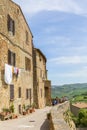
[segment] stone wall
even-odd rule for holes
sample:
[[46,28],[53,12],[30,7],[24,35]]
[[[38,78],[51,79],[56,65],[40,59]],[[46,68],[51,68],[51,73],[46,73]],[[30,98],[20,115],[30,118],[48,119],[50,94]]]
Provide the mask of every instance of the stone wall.
[[75,130],[87,130],[87,128],[78,128]]
[[52,118],[51,123],[52,124],[50,130],[76,130],[75,126],[73,122],[69,116],[67,118],[68,121],[64,121],[67,119],[63,119],[67,117],[64,116],[64,113],[66,113],[66,111],[70,109],[70,105],[69,102],[64,102],[64,103],[56,105],[52,108],[51,113],[51,120]]
[[[31,55],[32,53],[32,37],[33,37],[30,29],[22,12],[20,7],[12,1],[10,0],[0,0],[0,33],[1,33],[8,37],[13,43],[22,48],[26,51]],[[10,15],[10,17],[14,20],[15,26],[15,35],[12,35],[8,30],[8,24],[7,26],[8,22],[7,24],[8,20],[8,15]],[[26,44],[26,41],[26,30],[28,33],[28,40]]]
[[76,116],[78,116],[78,115],[80,108],[77,107],[72,104],[70,104],[70,108],[72,113]]
[[[25,56],[32,60],[32,57],[22,51],[18,48],[12,45],[9,40],[8,40],[4,37],[1,35],[0,36],[0,53],[1,51],[0,58],[0,110],[1,112],[3,108],[9,108],[10,104],[11,106],[10,95],[10,85],[6,84],[4,78],[5,67],[5,63],[9,64],[8,63],[8,49],[13,50],[11,51],[15,52],[17,58],[16,59],[16,66],[21,70],[18,76],[19,77],[17,77],[13,75],[12,82],[10,83],[14,85],[14,98],[13,102],[15,109],[15,113],[19,114],[18,106],[21,105],[21,110],[23,105],[23,104],[28,105],[33,103],[33,75],[32,68],[33,70],[33,66],[32,64],[31,71],[26,71],[25,68]],[[31,89],[31,99],[26,99],[26,89]],[[21,95],[22,95],[20,99],[18,96],[18,92],[19,94],[18,89],[20,86],[21,88]]]
[[43,81],[45,82],[45,93],[46,105],[48,106],[52,105],[51,96],[51,82],[52,81],[48,80]]
[[[1,112],[3,108],[9,108],[9,107],[13,102],[15,109],[15,113],[19,114],[19,105],[21,105],[21,111],[22,109],[23,104],[27,105],[31,105],[33,102],[33,54],[32,47],[33,49],[32,39],[33,37],[30,29],[28,25],[22,12],[20,7],[12,1],[10,0],[0,0],[0,110]],[[6,84],[4,80],[5,64],[5,63],[8,64],[8,50],[9,50],[14,53],[15,53],[16,56],[15,61],[15,67],[16,67],[21,70],[21,71],[17,78],[13,75],[12,81],[11,84],[14,85],[14,100],[12,101],[10,101],[10,85]],[[15,24],[15,33],[13,36],[12,32],[8,31],[8,14],[14,22]],[[30,61],[31,62],[30,64],[31,68],[30,71],[28,71],[24,68],[26,68],[25,61],[25,57],[27,57]],[[26,99],[26,89],[31,89],[31,97],[28,99]],[[21,88],[21,97],[18,96],[19,91],[18,90],[20,86]],[[26,31],[28,35],[27,42],[26,40]]]
[[[47,77],[46,66],[46,58],[42,52],[38,49],[37,48],[34,56],[33,53],[33,42],[32,44],[33,37],[32,33],[28,25],[20,7],[21,6],[19,6],[11,0],[0,0],[0,110],[1,112],[3,108],[9,108],[12,102],[13,103],[15,108],[15,112],[18,113],[19,113],[19,105],[21,105],[21,110],[24,104],[25,105],[32,105],[33,101],[36,103],[37,103],[38,107],[41,108],[45,107],[46,103],[46,97],[45,92],[47,89],[45,89],[45,83],[44,79],[45,81]],[[21,70],[21,71],[17,78],[13,75],[12,81],[11,84],[9,85],[5,83],[4,78],[5,68],[5,64],[7,64],[12,65],[12,67],[17,67],[17,68]],[[10,101],[10,85],[14,86],[14,100],[12,101]],[[12,59],[13,60],[15,59],[15,65],[13,66],[12,63],[9,63],[8,61],[8,56],[10,60],[11,58],[11,55],[15,54],[15,58],[13,56]],[[26,92],[27,88],[29,91],[31,88],[31,95],[29,92],[29,97],[30,98],[26,99]],[[19,86],[21,89],[21,96],[19,99],[18,95],[19,91],[18,92]],[[50,93],[51,82],[49,80],[49,84],[46,87],[50,88],[49,89],[50,90],[46,91]],[[8,55],[8,50],[13,53],[9,56]],[[28,70],[25,69],[30,67],[28,66],[32,66],[30,68],[32,69]],[[31,63],[27,66],[26,68],[26,63]],[[10,17],[10,25],[8,23]],[[10,26],[10,30],[9,27],[9,25]],[[33,90],[34,87],[34,92]],[[26,57],[26,61],[25,59]],[[28,62],[27,60],[28,58]],[[34,68],[34,72],[33,70]],[[34,97],[34,101],[33,99]]]
[[45,107],[46,103],[45,98],[45,89],[43,77],[44,78],[46,79],[46,59],[44,55],[43,57],[43,53],[38,49],[34,48],[34,100],[36,104],[37,102],[37,107],[40,108],[41,108]]

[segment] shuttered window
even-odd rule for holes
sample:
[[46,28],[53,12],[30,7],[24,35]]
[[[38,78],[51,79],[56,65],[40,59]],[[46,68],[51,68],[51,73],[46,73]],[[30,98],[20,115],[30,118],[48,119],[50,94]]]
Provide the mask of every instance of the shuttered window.
[[25,57],[25,70],[30,71],[31,69],[31,60],[29,58]]
[[14,53],[9,50],[8,51],[8,64],[11,65],[15,66],[15,53]]
[[20,108],[18,108],[19,110],[19,114],[21,114],[21,105],[17,106]]
[[41,97],[42,99],[43,93],[42,88],[41,90],[40,88],[41,93]]
[[26,99],[31,99],[31,89],[26,89]]
[[14,100],[14,85],[10,85],[10,100]]
[[29,99],[31,99],[31,89],[29,89]]
[[7,27],[9,32],[12,32],[13,35],[15,35],[15,24],[14,20],[9,16],[11,15],[7,15]]
[[29,97],[29,92],[27,88],[26,90],[26,99],[30,98]]
[[18,97],[21,98],[21,87],[19,87],[18,93]]
[[28,44],[28,32],[26,30],[26,44]]

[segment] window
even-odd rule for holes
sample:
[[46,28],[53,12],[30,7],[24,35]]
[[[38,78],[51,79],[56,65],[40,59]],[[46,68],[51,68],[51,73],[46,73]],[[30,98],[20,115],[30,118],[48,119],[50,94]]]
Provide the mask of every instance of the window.
[[44,72],[42,77],[44,81],[46,78],[46,76]]
[[29,99],[31,99],[31,89],[29,89]]
[[27,88],[26,90],[26,99],[30,98],[29,97],[29,92]]
[[26,89],[26,99],[31,99],[31,89]]
[[14,21],[10,16],[9,14],[7,17],[7,23],[8,31],[12,33],[14,36],[15,34],[15,22]]
[[30,71],[31,69],[31,60],[26,57],[25,58],[25,70]]
[[21,114],[21,105],[17,106],[19,107],[19,114]]
[[14,85],[10,85],[10,100],[14,100]]
[[11,65],[15,66],[15,53],[14,53],[9,50],[8,51],[8,64]]
[[28,32],[26,30],[26,44],[28,44]]
[[19,87],[18,92],[18,97],[21,98],[21,87]]
[[42,97],[42,89],[40,89],[41,93],[41,99]]

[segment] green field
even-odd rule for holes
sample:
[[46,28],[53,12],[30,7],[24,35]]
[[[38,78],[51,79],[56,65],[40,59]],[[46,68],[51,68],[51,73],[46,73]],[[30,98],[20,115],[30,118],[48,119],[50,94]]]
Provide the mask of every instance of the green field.
[[84,84],[68,84],[61,86],[53,85],[52,88],[51,93],[52,91],[51,96],[52,94],[52,98],[56,97],[56,96],[60,98],[63,96],[67,96],[71,101],[73,98],[73,102],[78,101],[87,101],[87,83],[82,83]]

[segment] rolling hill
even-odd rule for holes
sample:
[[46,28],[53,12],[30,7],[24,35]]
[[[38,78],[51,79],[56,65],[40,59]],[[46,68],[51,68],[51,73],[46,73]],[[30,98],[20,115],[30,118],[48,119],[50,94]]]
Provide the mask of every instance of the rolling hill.
[[55,96],[59,97],[66,96],[70,99],[71,99],[76,96],[84,94],[87,95],[87,83],[78,83],[74,84],[67,84],[60,86],[56,85],[52,85],[51,89],[52,87],[51,93],[52,97],[57,97]]

